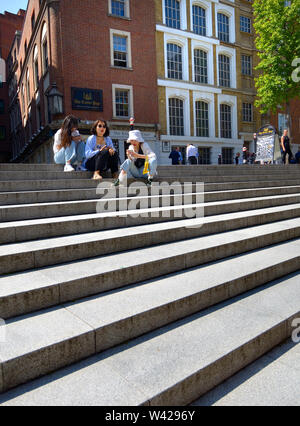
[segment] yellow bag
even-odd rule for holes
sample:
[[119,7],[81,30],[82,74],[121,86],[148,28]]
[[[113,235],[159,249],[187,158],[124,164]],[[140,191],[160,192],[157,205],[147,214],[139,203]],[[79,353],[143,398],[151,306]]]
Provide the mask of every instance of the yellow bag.
[[149,173],[150,169],[149,168],[149,160],[148,155],[145,160],[144,171],[143,169],[143,174],[145,174]]

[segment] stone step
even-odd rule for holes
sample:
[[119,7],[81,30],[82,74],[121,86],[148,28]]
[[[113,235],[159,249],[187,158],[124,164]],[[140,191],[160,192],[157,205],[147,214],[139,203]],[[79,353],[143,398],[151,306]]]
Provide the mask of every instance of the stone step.
[[13,172],[20,171],[37,171],[41,172],[48,171],[63,171],[64,167],[63,165],[53,164],[36,164],[14,163],[0,163],[0,172],[5,171]]
[[[269,246],[300,237],[300,219],[297,218],[234,231],[157,245],[152,247],[132,250],[125,252],[99,256],[90,259],[80,260],[53,266],[41,267],[38,259],[33,270],[23,271],[32,265],[29,252],[27,257],[21,254],[20,259],[21,267],[16,263],[12,269],[25,272],[0,277],[0,318],[7,318],[84,297],[120,288],[133,283],[156,278],[166,274],[174,273],[213,261]],[[49,254],[48,266],[52,261]],[[63,262],[62,257],[56,262]],[[73,258],[77,257],[75,251]],[[116,238],[116,243],[121,245]]]
[[[126,228],[122,227],[109,230],[102,229],[98,231],[94,229],[90,232],[66,236],[57,236],[50,238],[41,239],[41,233],[37,230],[37,240],[32,240],[33,234],[29,232],[31,240],[27,242],[21,237],[20,242],[0,245],[0,274],[5,274],[52,265],[103,255],[160,244],[183,240],[238,229],[246,228],[250,226],[265,224],[286,219],[299,218],[300,204],[282,209],[276,209],[250,212],[246,211],[238,214],[234,213],[191,219],[172,221],[162,223],[133,226]],[[11,230],[15,234],[15,227],[11,224]],[[3,234],[8,236],[8,230]],[[76,224],[72,222],[73,229]]]
[[[272,349],[290,336],[292,331],[292,321],[300,315],[300,292],[298,272],[198,312],[205,304],[200,295],[207,290],[207,283],[213,285],[212,297],[208,296],[207,307],[221,298],[216,289],[227,280],[219,263],[221,280],[207,279],[207,273],[202,281],[191,274],[187,286],[177,285],[172,296],[173,287],[163,286],[157,291],[156,286],[160,287],[160,282],[144,288],[128,288],[124,294],[107,294],[105,298],[95,298],[18,319],[7,324],[7,343],[1,346],[1,387],[3,391],[89,356],[90,358],[48,376],[6,393],[0,397],[1,405],[77,405],[120,406],[133,405],[168,406],[185,405],[190,403]],[[234,264],[227,265],[227,276],[231,282],[224,298],[232,297],[239,291],[233,284],[231,274],[241,277],[244,273],[238,272],[241,265],[248,265],[247,258]],[[178,318],[176,304],[181,306],[190,299],[192,293],[200,301],[191,308],[197,312],[168,325],[171,318]],[[255,264],[263,259],[267,260],[279,254],[277,250],[267,255],[257,253],[250,263],[255,275]],[[125,340],[125,330],[134,340],[98,354],[107,347]],[[120,302],[115,304],[117,310],[112,310],[108,299],[120,301],[119,296],[123,299],[124,314],[120,308]],[[166,325],[157,330],[157,318],[165,315]],[[133,303],[134,291],[141,291],[145,298],[138,296],[137,303]],[[153,293],[157,302],[153,307]],[[287,254],[284,246],[282,253]]]
[[229,379],[212,390],[190,405],[199,407],[206,406],[270,406],[274,407],[285,406],[300,406],[299,387],[300,386],[299,371],[300,343],[295,343],[290,339],[273,349],[264,356],[249,365]]
[[[63,191],[70,193],[71,190],[81,195],[81,191],[90,190],[95,190],[99,184],[99,182],[87,179],[79,179],[73,180],[70,179],[66,180],[61,180],[19,181],[11,181],[13,182],[4,181],[0,182],[0,194],[3,194],[2,198],[11,196],[8,194],[21,193],[27,193],[30,197],[34,193],[41,193],[43,192],[52,193]],[[279,180],[260,181],[255,180],[251,181],[208,183],[205,184],[205,191],[216,191],[246,189],[273,187],[295,186],[300,185],[300,179],[286,179],[282,178]],[[163,181],[171,184],[177,181],[172,178],[167,179],[156,179],[156,184],[162,184]],[[131,179],[128,179],[128,187],[132,184],[139,186],[144,186],[144,182],[140,185],[140,181],[135,182]],[[113,182],[113,180],[105,179],[105,182]],[[184,182],[184,178],[181,183],[182,185]],[[16,197],[16,195],[11,195],[12,197]]]
[[[92,200],[99,195],[99,199],[103,193],[100,189],[101,187],[90,189],[80,189],[48,191],[14,192],[0,193],[0,206],[43,203],[52,202],[72,201],[81,200]],[[205,192],[204,201],[208,202],[241,198],[245,198],[285,194],[291,194],[300,192],[300,185],[280,186],[266,188],[262,187],[253,189],[245,188],[240,190],[236,189],[227,190],[223,188],[221,191],[210,191],[205,184],[203,188]],[[157,182],[154,182],[151,188],[144,187],[139,185],[122,188],[108,188],[111,197],[124,199],[129,196],[130,197],[138,195],[144,195],[154,196],[162,194],[166,194],[168,190],[168,186],[164,187]],[[182,192],[182,194],[193,193],[197,192],[197,184],[178,184],[173,184],[171,188],[179,193]],[[136,188],[140,188],[138,192]],[[111,185],[106,183],[107,186]]]
[[[204,193],[199,193],[188,196],[186,201],[191,204],[184,204],[183,208],[181,197],[155,197],[157,198],[145,197],[140,200],[139,197],[132,198],[128,200],[115,200],[107,206],[106,203],[98,199],[90,200],[32,204],[0,206],[0,222],[6,222],[22,220],[46,218],[66,216],[72,216],[76,212],[77,215],[84,215],[97,213],[102,214],[120,215],[124,213],[136,217],[143,216],[166,217],[170,218],[177,217],[183,218],[200,217],[227,213],[245,210],[250,210],[298,203],[300,200],[300,193],[292,194],[277,195],[231,200],[209,202],[203,203]],[[165,204],[172,204],[168,207],[158,207]],[[211,197],[215,197],[214,193]]]
[[[201,235],[204,235],[257,225],[287,219],[295,218],[300,216],[300,204],[291,204],[286,206],[269,207],[265,209],[251,210],[205,217],[198,219],[189,219],[185,220],[178,217],[171,217],[172,221],[167,217],[163,217],[162,213],[156,217],[139,217],[137,222],[137,219],[131,216],[106,214],[102,214],[71,216],[56,218],[31,220],[0,223],[0,244],[5,244],[29,241],[40,239],[96,232],[122,228],[135,227],[137,233],[141,231],[143,226],[155,233],[156,238],[168,228],[168,242],[171,238],[172,232],[177,232],[179,236],[181,232],[177,227],[186,227],[185,236]],[[201,230],[197,227],[198,231],[193,231],[192,224],[197,225],[201,223]]]

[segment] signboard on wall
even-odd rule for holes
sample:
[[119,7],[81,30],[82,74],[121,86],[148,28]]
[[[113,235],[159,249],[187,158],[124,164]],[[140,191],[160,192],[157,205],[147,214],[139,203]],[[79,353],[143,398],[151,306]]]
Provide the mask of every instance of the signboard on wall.
[[71,87],[72,110],[76,110],[103,111],[103,90],[98,90],[81,88],[77,88]]
[[274,162],[275,147],[276,135],[276,129],[270,125],[266,125],[260,129],[257,133],[256,154],[256,161],[270,162]]

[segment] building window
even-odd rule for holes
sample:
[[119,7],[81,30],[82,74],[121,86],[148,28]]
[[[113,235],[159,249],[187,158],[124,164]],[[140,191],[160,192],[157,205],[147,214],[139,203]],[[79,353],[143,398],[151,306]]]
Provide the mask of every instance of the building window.
[[167,44],[167,60],[168,78],[176,79],[181,80],[183,79],[183,74],[182,53],[182,48],[179,46],[175,44]]
[[5,105],[4,100],[0,99],[0,114],[4,114],[5,112]]
[[208,70],[207,53],[204,51],[199,49],[195,49],[194,54],[194,64],[195,82],[198,82],[203,84],[207,84],[208,82]]
[[205,102],[201,101],[197,101],[195,110],[196,112],[196,136],[201,137],[209,137],[209,121],[208,108],[208,104]]
[[29,105],[31,100],[30,93],[30,85],[29,74],[29,70],[27,70],[26,79],[26,88],[27,100],[27,104]]
[[34,30],[35,24],[36,23],[35,18],[35,14],[34,11],[31,18],[31,22],[32,32]]
[[6,139],[6,127],[4,126],[0,126],[0,141],[2,141]]
[[111,0],[111,12],[112,14],[120,17],[124,17],[125,15],[125,0]]
[[225,147],[223,148],[222,149],[222,160],[223,164],[233,164],[233,148],[229,148]]
[[38,60],[38,52],[37,47],[36,45],[34,49],[33,62],[33,66],[34,78],[34,82],[35,90],[37,90],[39,86],[39,77]]
[[221,13],[218,13],[218,37],[220,41],[227,42],[229,43],[229,36],[230,32],[229,27],[229,17]]
[[251,76],[252,74],[252,57],[247,55],[242,55],[241,58],[241,63],[242,73],[243,75],[247,75]]
[[115,67],[127,68],[131,69],[132,65],[131,54],[131,36],[129,32],[114,30],[110,29],[111,49],[111,65]]
[[170,98],[169,101],[169,121],[170,135],[174,135],[183,136],[184,134],[184,117],[183,100],[176,98]]
[[231,106],[225,104],[221,104],[220,107],[220,124],[221,138],[232,138],[232,121]]
[[22,84],[21,98],[22,106],[22,113],[25,114],[25,91],[24,84]]
[[119,118],[128,118],[134,114],[133,109],[133,93],[132,86],[118,85],[112,85],[113,93],[113,113],[114,117]]
[[250,103],[243,103],[242,111],[243,119],[244,122],[252,122],[253,120],[253,105]]
[[197,34],[199,35],[206,36],[206,13],[205,9],[199,6],[195,5],[193,5],[193,31]]
[[240,31],[248,33],[251,33],[251,19],[247,17],[244,16],[240,16]]
[[165,7],[166,25],[171,28],[180,29],[180,1],[178,0],[165,0]]
[[122,37],[118,35],[114,35],[113,38],[114,59],[114,66],[122,67],[126,68],[127,66],[127,39],[126,37]]
[[42,49],[42,69],[44,75],[48,70],[49,63],[48,58],[48,48],[47,33],[46,22],[43,27],[42,34],[41,51]]
[[224,55],[219,55],[218,59],[219,69],[219,85],[223,87],[230,87],[231,80],[230,77],[230,59],[228,56]]
[[199,155],[198,159],[198,163],[200,164],[207,165],[211,164],[211,149],[209,148],[205,148],[199,147],[198,150]]

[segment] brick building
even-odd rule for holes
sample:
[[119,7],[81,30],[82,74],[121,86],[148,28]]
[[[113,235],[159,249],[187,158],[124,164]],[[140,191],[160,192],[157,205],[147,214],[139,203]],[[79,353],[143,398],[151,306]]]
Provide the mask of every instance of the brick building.
[[0,162],[8,161],[11,155],[11,146],[9,142],[10,125],[9,112],[8,86],[6,77],[3,76],[7,74],[5,70],[6,66],[5,62],[7,59],[16,31],[22,29],[25,14],[25,10],[20,10],[18,14],[14,14],[6,12],[4,14],[0,14],[0,59],[1,63],[0,65],[2,70],[1,75],[2,75],[0,83]]
[[[101,117],[110,122],[111,136],[119,150],[120,158],[124,159],[125,142],[128,136],[129,118],[133,115],[136,121],[136,127],[142,131],[145,138],[158,151],[157,132],[158,126],[157,83],[155,56],[155,13],[154,2],[147,0],[72,0],[72,6],[68,0],[29,0],[24,26],[20,39],[16,39],[10,53],[11,105],[19,106],[21,120],[24,130],[23,142],[15,136],[18,131],[18,120],[15,121],[12,137],[13,151],[13,161],[53,162],[52,142],[54,133],[59,127],[64,116],[71,113],[81,119],[81,132],[87,137],[93,121]],[[58,94],[57,103],[58,109],[53,109],[50,97]],[[14,56],[14,48],[17,48],[17,65]],[[17,91],[14,87],[17,80]]]
[[260,126],[260,115],[254,107],[254,101],[256,93],[254,82],[255,73],[254,68],[257,63],[252,24],[253,15],[251,2],[244,0],[227,1],[193,0],[156,0],[156,27],[159,105],[159,113],[162,130],[161,137],[164,163],[169,164],[168,156],[172,146],[179,146],[185,156],[185,148],[188,143],[193,143],[199,149],[199,162],[203,164],[217,163],[218,155],[222,153],[223,163],[232,163],[236,152],[241,152],[243,145],[254,151],[253,135]]

